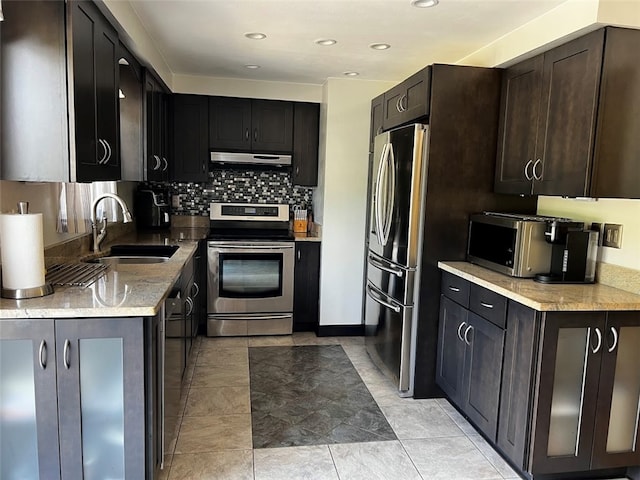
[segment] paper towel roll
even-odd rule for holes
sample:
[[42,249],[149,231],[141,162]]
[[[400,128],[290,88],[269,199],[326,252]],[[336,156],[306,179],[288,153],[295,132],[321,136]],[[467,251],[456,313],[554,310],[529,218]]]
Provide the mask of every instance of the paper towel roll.
[[0,244],[2,267],[2,288],[14,290],[40,287],[45,284],[44,250],[43,239],[43,220],[41,212],[36,214],[0,214]]

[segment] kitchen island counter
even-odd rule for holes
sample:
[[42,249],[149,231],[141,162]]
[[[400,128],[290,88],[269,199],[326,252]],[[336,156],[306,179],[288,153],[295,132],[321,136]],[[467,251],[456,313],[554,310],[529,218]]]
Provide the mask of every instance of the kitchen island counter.
[[[181,239],[180,233],[161,232],[157,233],[134,233],[116,239],[112,244],[174,244],[180,247],[166,262],[151,264],[119,264],[108,268],[107,273],[87,287],[55,286],[53,294],[42,297],[19,300],[0,298],[0,319],[39,318],[88,318],[153,316],[157,314],[164,300],[179,277],[184,266],[197,250],[200,233],[185,235],[181,238],[193,238],[188,240]],[[80,258],[55,259],[59,262],[79,262]],[[90,258],[96,255],[88,255],[81,258]],[[108,246],[103,250],[108,253]]]
[[452,262],[445,261],[437,263],[439,268],[497,293],[517,302],[539,311],[630,311],[640,310],[640,296],[629,292],[601,284],[545,284],[536,282],[531,279],[515,278],[485,268],[471,263],[458,261]]

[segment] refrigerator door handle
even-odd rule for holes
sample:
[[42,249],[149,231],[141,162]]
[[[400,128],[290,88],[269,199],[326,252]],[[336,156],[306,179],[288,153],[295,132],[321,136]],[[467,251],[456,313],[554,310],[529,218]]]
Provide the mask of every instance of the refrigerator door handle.
[[386,242],[384,241],[383,232],[382,204],[381,202],[382,182],[382,178],[384,174],[389,147],[389,143],[384,143],[377,174],[374,202],[374,206],[376,226],[376,234],[378,241],[381,246],[385,246]]
[[402,307],[385,301],[373,295],[373,293],[380,295],[384,295],[384,293],[380,291],[376,288],[369,284],[367,286],[367,293],[369,297],[377,303],[388,308],[392,310],[396,313],[400,312]]
[[374,257],[371,253],[368,257],[369,263],[375,267],[386,272],[391,273],[400,278],[404,277],[404,272],[402,269],[390,267],[385,265]]
[[385,219],[383,233],[384,246],[388,243],[390,233],[394,210],[396,188],[395,181],[395,158],[392,144],[390,142],[388,150],[386,173],[389,179],[386,183],[387,193],[387,202],[385,208]]

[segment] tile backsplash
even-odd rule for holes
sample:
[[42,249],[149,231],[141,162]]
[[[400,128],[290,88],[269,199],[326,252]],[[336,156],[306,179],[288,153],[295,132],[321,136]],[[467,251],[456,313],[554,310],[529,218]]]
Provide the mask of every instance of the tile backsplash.
[[209,181],[205,183],[184,183],[174,182],[168,184],[170,197],[179,196],[179,206],[171,206],[171,212],[175,215],[209,215],[209,202],[266,203],[277,203],[295,205],[300,205],[304,208],[311,208],[313,188],[292,185],[290,172],[269,170],[219,169],[212,169],[209,173]]

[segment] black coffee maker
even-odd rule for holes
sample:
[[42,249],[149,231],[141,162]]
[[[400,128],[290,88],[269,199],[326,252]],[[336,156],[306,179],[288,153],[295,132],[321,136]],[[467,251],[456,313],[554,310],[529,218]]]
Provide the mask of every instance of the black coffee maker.
[[139,228],[157,229],[170,227],[170,208],[168,202],[168,191],[161,189],[141,188],[136,191],[134,202],[134,208],[137,226]]
[[545,240],[552,245],[550,272],[536,275],[533,280],[544,283],[593,283],[595,279],[595,269],[597,256],[598,238],[598,232],[590,230],[585,230],[583,222],[574,222],[564,219],[555,219],[548,222],[545,231]]

